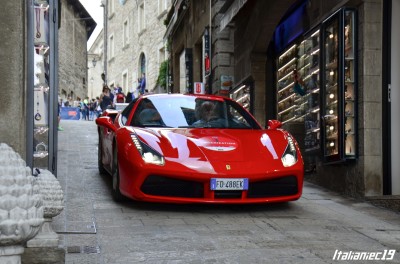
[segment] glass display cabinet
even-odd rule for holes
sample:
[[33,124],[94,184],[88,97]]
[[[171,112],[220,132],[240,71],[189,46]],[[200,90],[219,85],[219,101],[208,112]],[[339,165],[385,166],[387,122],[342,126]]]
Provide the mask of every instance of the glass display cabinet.
[[247,110],[251,113],[253,113],[253,99],[252,97],[253,83],[244,83],[241,85],[233,89],[229,92],[229,97],[239,103]]
[[[304,152],[320,151],[320,79],[319,75],[320,69],[320,29],[312,30],[300,43],[291,46],[278,57],[277,66],[277,119],[284,124],[289,123],[303,123],[305,127],[304,138]],[[294,74],[298,74],[300,86],[295,86],[295,81]]]
[[321,113],[323,123],[321,127],[323,138],[322,148],[325,162],[341,162],[350,159],[355,159],[357,154],[357,119],[356,107],[357,101],[356,58],[355,11],[348,9],[341,9],[322,24],[322,32],[321,36],[322,44],[322,59],[321,76],[322,98]]
[[28,115],[27,122],[27,165],[32,168],[47,169],[55,174],[56,170],[57,134],[57,116],[58,96],[56,52],[58,25],[56,17],[57,16],[58,0],[34,0],[32,1],[27,1],[28,13],[28,18],[32,23],[28,23],[28,61],[28,78],[27,111]]
[[277,63],[278,67],[277,76],[277,119],[284,124],[293,120],[296,119],[296,112],[298,112],[299,104],[299,97],[294,91],[294,86],[293,71],[297,69],[298,57],[298,45],[296,44],[290,47],[283,53],[279,57]]
[[320,30],[313,30],[300,44],[298,70],[303,82],[304,92],[305,94],[300,102],[300,108],[298,120],[304,121],[305,128],[304,149],[304,153],[320,151],[320,79],[319,75],[320,71]]

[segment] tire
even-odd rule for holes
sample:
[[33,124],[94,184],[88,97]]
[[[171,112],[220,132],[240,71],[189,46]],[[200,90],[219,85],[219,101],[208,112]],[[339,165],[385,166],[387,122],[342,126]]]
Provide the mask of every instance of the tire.
[[107,174],[107,172],[104,167],[102,163],[102,142],[100,134],[99,136],[98,153],[98,169],[100,174],[103,175]]
[[120,189],[120,184],[119,169],[117,153],[116,147],[114,150],[113,160],[112,173],[112,194],[113,200],[117,202],[121,202],[125,200],[125,197],[121,194]]

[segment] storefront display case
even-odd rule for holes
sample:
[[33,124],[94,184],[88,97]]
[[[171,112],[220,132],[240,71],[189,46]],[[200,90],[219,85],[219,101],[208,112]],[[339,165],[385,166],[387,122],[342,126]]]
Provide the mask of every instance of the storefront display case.
[[293,71],[297,69],[298,54],[298,46],[299,45],[295,44],[290,47],[278,57],[277,65],[278,69],[276,79],[277,77],[277,85],[276,89],[277,91],[277,119],[284,124],[293,120],[296,119],[296,112],[299,108],[297,102],[301,98],[294,92],[294,88]]
[[253,83],[254,82],[250,81],[249,82],[245,82],[240,85],[239,86],[232,89],[229,93],[229,97],[240,104],[247,110],[251,113],[253,114],[254,113],[253,104]]
[[[320,151],[320,54],[320,33],[319,29],[313,29],[310,33],[306,34],[304,38],[296,44],[292,45],[278,57],[277,66],[277,119],[285,125],[290,126],[295,123],[304,125],[304,132],[299,134],[303,138],[299,141],[304,141],[304,152]],[[295,81],[294,73],[298,75],[298,81]]]
[[357,103],[356,56],[356,50],[355,11],[348,9],[341,9],[322,24],[322,42],[323,52],[321,73],[322,100],[321,111],[323,123],[321,127],[323,138],[322,148],[325,162],[340,162],[357,158]]
[[297,120],[304,122],[305,127],[304,146],[304,150],[305,154],[309,154],[309,152],[318,152],[320,149],[320,77],[320,30],[316,29],[307,34],[303,41],[301,42],[299,50],[299,59],[298,68],[299,75],[302,80],[302,87],[304,90],[304,94],[299,102],[300,106],[298,111]]
[[32,23],[29,23],[28,32],[28,54],[27,67],[28,77],[27,112],[32,114],[27,116],[27,165],[33,169],[35,174],[35,168],[49,170],[56,175],[57,130],[58,88],[57,73],[56,52],[58,25],[57,14],[58,0],[34,0],[32,1],[27,1],[28,17]]

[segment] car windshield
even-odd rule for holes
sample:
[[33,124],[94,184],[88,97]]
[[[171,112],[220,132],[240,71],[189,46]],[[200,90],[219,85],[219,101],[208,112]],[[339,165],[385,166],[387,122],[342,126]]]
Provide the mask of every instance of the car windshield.
[[253,117],[238,104],[229,100],[203,98],[192,96],[178,96],[176,97],[150,97],[142,100],[135,114],[136,120],[133,125],[149,127],[195,128],[219,128],[242,129],[260,129],[260,127]]

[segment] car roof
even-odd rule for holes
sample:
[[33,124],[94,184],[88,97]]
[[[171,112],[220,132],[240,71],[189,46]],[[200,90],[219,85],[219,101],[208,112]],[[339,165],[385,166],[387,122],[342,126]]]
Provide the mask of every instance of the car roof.
[[220,96],[216,95],[202,94],[183,94],[176,93],[172,94],[150,94],[142,96],[144,98],[148,98],[150,99],[154,97],[162,98],[163,97],[193,97],[205,99],[223,101],[221,100],[226,100],[233,101],[228,97]]

